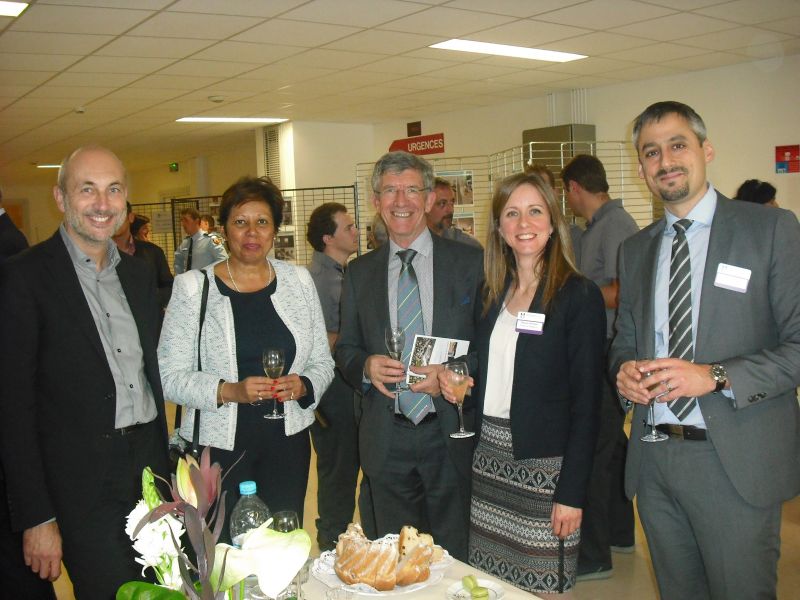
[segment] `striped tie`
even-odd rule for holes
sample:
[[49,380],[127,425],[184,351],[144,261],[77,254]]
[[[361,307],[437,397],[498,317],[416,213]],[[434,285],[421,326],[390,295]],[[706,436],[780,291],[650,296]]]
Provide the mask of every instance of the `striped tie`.
[[[669,290],[669,356],[690,361],[694,359],[692,331],[691,270],[690,254],[686,236],[686,232],[693,222],[688,219],[683,219],[676,222],[673,226],[676,232],[671,251]],[[694,408],[697,402],[697,398],[680,397],[668,403],[670,410],[682,421]]]
[[[424,335],[424,324],[418,282],[412,263],[413,259],[417,252],[412,249],[396,252],[402,263],[398,284],[397,307],[397,326],[404,329],[405,335],[405,343],[401,360],[408,367],[410,360],[415,334]],[[404,390],[400,395],[398,400],[400,411],[415,424],[419,423],[433,407],[429,395]]]

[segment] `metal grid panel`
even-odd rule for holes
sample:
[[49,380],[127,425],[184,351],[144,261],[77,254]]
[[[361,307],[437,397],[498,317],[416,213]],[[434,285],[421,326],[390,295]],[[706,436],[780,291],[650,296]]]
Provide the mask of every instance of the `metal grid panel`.
[[[136,204],[132,205],[132,209],[135,214],[146,216],[151,219],[151,228],[150,241],[161,247],[164,252],[171,269],[176,245],[175,228],[170,232],[155,233],[152,228],[152,223],[156,213],[172,212],[172,203],[163,202],[165,203],[154,203]],[[179,215],[178,217],[178,233],[180,231]],[[173,224],[174,222],[174,213],[173,215]]]
[[[485,243],[493,185],[487,156],[469,156],[467,157],[439,158],[426,157],[433,167],[435,174],[451,180],[458,187],[453,221],[469,233],[475,236],[481,243]],[[360,218],[360,248],[367,249],[367,229],[376,214],[372,200],[371,177],[375,162],[356,164],[357,200],[357,212]],[[471,202],[468,188],[471,182]]]

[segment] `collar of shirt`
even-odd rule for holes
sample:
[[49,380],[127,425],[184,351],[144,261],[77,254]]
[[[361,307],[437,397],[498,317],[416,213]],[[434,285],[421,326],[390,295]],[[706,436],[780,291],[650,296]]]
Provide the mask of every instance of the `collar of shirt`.
[[[426,227],[423,231],[411,244],[407,249],[414,249],[417,253],[427,257],[431,255],[433,248],[433,243],[430,230]],[[395,260],[400,261],[400,259],[397,255],[397,252],[404,250],[390,238],[389,240],[390,248],[390,260]]]
[[207,236],[206,232],[201,229],[200,229],[192,236],[191,236],[195,241],[199,241],[201,239],[205,236]]
[[622,203],[620,199],[610,199],[603,204],[593,215],[591,220],[586,222],[586,228],[588,229],[597,222],[607,213],[612,210],[622,208]]
[[[693,221],[693,228],[695,223],[703,225],[705,227],[710,227],[712,223],[717,203],[717,194],[712,184],[708,182],[708,187],[706,192],[698,203],[696,204],[685,218],[689,219]],[[664,234],[670,237],[674,237],[675,233],[673,226],[680,218],[673,214],[669,210],[665,210],[665,229]]]
[[[59,232],[75,268],[86,269],[96,273],[96,265],[95,261],[83,252],[75,243],[67,232],[63,222],[59,228]],[[120,260],[119,252],[115,243],[110,238],[107,242],[107,259],[106,266],[97,275],[102,275],[111,270],[115,269]]]
[[312,256],[312,263],[315,263],[322,267],[330,269],[334,269],[342,273],[344,272],[344,267],[331,257],[324,253],[319,251],[315,250]]
[[0,207],[0,216],[1,216],[6,213],[6,210],[4,208]]

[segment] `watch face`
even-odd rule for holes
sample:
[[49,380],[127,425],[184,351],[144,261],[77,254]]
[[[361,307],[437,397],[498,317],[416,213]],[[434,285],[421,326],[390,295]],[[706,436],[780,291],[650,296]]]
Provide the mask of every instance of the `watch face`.
[[725,367],[719,364],[715,364],[711,366],[711,375],[714,380],[719,381],[723,381],[727,379],[727,373]]

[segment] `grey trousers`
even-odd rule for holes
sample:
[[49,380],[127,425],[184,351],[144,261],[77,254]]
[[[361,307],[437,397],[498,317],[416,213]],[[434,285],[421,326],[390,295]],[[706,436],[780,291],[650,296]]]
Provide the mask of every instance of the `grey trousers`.
[[665,600],[703,599],[726,600],[736,598],[751,600],[776,598],[777,568],[780,546],[781,503],[766,507],[755,507],[744,501],[734,488],[724,471],[711,441],[685,441],[672,438],[664,442],[644,444],[643,467],[637,492],[639,513],[650,550],[661,598]]

